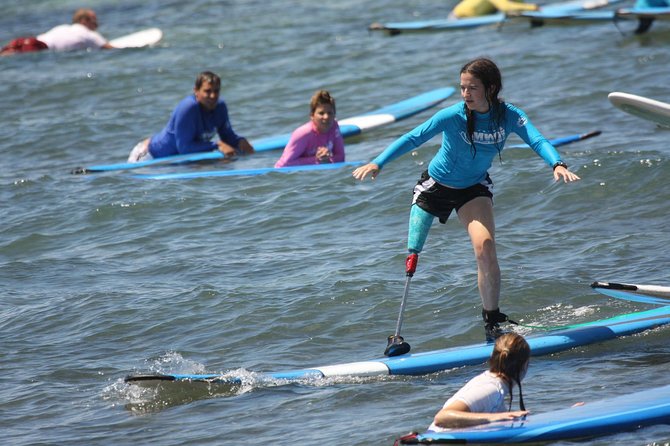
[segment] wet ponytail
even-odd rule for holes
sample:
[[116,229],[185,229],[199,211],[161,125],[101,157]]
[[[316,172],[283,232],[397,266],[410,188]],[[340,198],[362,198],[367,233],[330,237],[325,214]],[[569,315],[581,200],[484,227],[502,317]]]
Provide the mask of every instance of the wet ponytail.
[[[489,59],[485,58],[477,58],[465,64],[461,69],[460,74],[469,73],[481,81],[485,89],[486,97],[491,115],[492,128],[489,129],[493,135],[498,134],[498,129],[502,127],[505,115],[505,108],[503,103],[499,96],[502,89],[502,77],[499,69],[495,63]],[[474,143],[475,115],[464,103],[464,108],[467,120],[467,134],[471,147],[473,159],[476,155],[476,147]],[[501,158],[502,143],[495,140],[496,148]]]
[[489,361],[489,371],[501,377],[508,386],[510,397],[510,412],[511,408],[513,395],[513,386],[515,382],[519,389],[519,405],[521,410],[525,410],[525,406],[523,400],[521,380],[530,357],[530,348],[527,342],[522,336],[515,333],[507,333],[497,339]]

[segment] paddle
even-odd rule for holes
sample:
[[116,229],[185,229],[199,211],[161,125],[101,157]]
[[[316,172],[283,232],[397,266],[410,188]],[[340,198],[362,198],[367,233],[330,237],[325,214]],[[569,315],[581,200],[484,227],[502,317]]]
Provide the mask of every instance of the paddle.
[[410,281],[416,269],[418,261],[418,254],[412,253],[406,258],[406,280],[397,323],[395,333],[394,335],[390,335],[387,339],[388,343],[384,353],[385,355],[390,357],[402,355],[408,353],[411,347],[404,339],[400,334],[404,311],[409,290]]
[[176,377],[172,375],[154,374],[155,375],[145,374],[141,374],[139,375],[129,375],[124,378],[124,382],[129,383],[129,382],[152,381],[177,381]]
[[602,133],[599,129],[594,131],[589,132],[582,134],[576,135],[550,140],[551,143],[556,147],[572,143],[572,142],[581,141],[593,137],[600,135]]
[[[557,147],[569,144],[575,142],[584,140],[593,137],[600,135],[602,132],[598,130],[593,131],[581,134],[577,134],[559,138],[551,139],[548,141],[555,147]],[[529,146],[524,143],[509,146],[509,148],[528,148]]]

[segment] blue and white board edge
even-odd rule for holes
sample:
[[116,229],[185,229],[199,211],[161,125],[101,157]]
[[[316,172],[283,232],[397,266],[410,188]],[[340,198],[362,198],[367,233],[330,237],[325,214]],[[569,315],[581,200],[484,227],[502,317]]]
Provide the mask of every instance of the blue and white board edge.
[[670,7],[658,7],[638,8],[632,7],[634,8],[622,8],[616,11],[617,17],[622,18],[631,18],[635,19],[642,18],[652,18],[656,20],[670,20]]
[[670,305],[670,287],[654,285],[642,285],[626,283],[606,282],[595,281],[590,286],[601,294],[614,298],[631,301],[659,305]]
[[182,172],[178,172],[159,174],[138,174],[132,175],[132,178],[150,180],[180,180],[202,178],[213,177],[246,176],[253,176],[262,175],[270,173],[291,173],[295,172],[332,170],[339,169],[343,167],[355,167],[363,164],[363,161],[347,161],[338,163],[307,165],[290,166],[278,168],[271,167],[265,168],[247,169],[213,170]]
[[[397,375],[422,375],[464,366],[484,364],[489,357],[493,348],[492,344],[483,343],[419,353],[412,353],[394,357],[373,360],[322,366],[290,371],[262,373],[265,378],[277,380],[297,380],[315,378]],[[526,337],[534,356],[545,355],[567,350],[576,347],[595,343],[637,333],[660,326],[670,324],[670,306],[665,306],[650,310],[624,314],[606,319],[589,322]],[[172,375],[131,375],[126,377],[126,382],[159,381],[194,381],[234,383],[243,381],[241,377],[224,374],[186,374]]]

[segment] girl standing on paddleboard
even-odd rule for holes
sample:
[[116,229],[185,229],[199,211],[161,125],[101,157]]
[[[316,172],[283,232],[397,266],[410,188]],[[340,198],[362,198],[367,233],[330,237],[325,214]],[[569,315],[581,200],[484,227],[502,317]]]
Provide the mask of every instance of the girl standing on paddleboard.
[[537,153],[553,170],[553,179],[571,182],[580,178],[569,170],[556,150],[533,125],[522,110],[505,102],[498,96],[502,88],[501,74],[494,62],[485,58],[478,58],[464,65],[460,73],[460,85],[463,101],[441,110],[428,120],[394,142],[371,162],[354,170],[353,177],[363,181],[368,175],[374,180],[385,164],[420,146],[441,132],[443,137],[441,147],[415,186],[409,221],[408,249],[416,264],[416,257],[422,250],[434,217],[445,224],[453,209],[469,234],[474,250],[478,271],[478,285],[483,308],[482,312],[487,338],[491,340],[500,335],[499,323],[510,320],[499,310],[500,270],[496,253],[492,193],[493,183],[488,174],[494,157],[499,157],[507,138],[511,132],[515,133]]

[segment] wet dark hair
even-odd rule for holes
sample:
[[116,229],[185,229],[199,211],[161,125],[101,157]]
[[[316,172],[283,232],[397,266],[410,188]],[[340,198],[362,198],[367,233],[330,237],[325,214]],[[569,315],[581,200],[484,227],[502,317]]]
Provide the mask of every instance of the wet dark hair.
[[508,385],[510,397],[510,412],[512,403],[512,393],[513,383],[516,383],[519,388],[520,409],[525,410],[523,399],[521,381],[523,372],[530,358],[530,348],[528,343],[521,335],[514,333],[506,333],[499,337],[496,341],[493,351],[489,360],[489,371],[500,376]]
[[196,79],[195,84],[195,89],[198,90],[201,88],[202,84],[206,82],[211,84],[214,86],[220,87],[221,83],[220,77],[216,74],[212,72],[208,71],[203,72],[199,73]]
[[328,104],[332,106],[334,112],[336,113],[336,107],[335,100],[330,94],[327,90],[319,90],[315,92],[310,101],[310,117],[314,113],[316,109],[319,105]]
[[[490,131],[496,135],[504,120],[505,110],[504,103],[499,97],[502,87],[502,77],[499,69],[495,63],[489,59],[485,58],[477,58],[465,64],[461,69],[460,74],[469,73],[481,81],[484,87],[486,97],[491,115],[491,126]],[[472,150],[473,158],[476,156],[476,147],[474,143],[475,115],[464,103],[464,107],[467,118],[467,133]],[[499,157],[502,149],[502,144],[497,141],[495,142]]]

